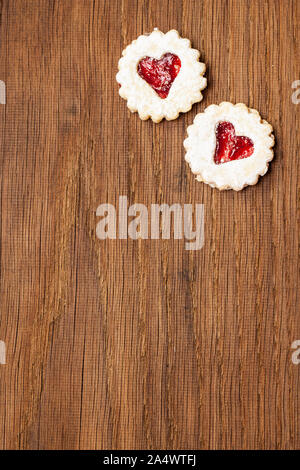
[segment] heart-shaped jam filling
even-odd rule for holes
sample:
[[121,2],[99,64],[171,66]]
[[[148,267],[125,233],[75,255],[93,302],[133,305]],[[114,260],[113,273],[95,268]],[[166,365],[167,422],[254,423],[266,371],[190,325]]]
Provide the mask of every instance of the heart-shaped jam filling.
[[137,69],[138,73],[156,92],[162,99],[166,98],[173,83],[180,70],[181,66],[181,62],[180,58],[176,55],[172,53],[165,53],[160,59],[156,59],[148,56],[143,58],[138,64]]
[[216,164],[220,164],[236,160],[238,160],[250,157],[254,151],[254,145],[253,141],[249,138],[244,136],[236,136],[234,126],[230,122],[222,121],[224,122],[219,122],[216,128],[216,147],[214,157],[214,161]]

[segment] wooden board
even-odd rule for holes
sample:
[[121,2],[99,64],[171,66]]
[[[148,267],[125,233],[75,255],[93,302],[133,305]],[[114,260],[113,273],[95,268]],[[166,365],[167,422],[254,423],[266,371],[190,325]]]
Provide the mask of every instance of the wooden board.
[[[300,79],[299,38],[300,0],[122,0],[63,0],[0,0],[0,78],[6,85],[6,105],[0,105],[1,192],[1,292],[0,339],[7,344],[6,365],[0,365],[0,446],[6,449],[292,449],[300,448],[300,427],[299,366],[292,363],[292,342],[300,338],[299,299],[299,206],[297,198],[300,146],[299,121],[300,105],[292,103],[292,82]],[[124,47],[143,32],[150,32],[155,26],[165,32],[173,28],[190,39],[207,65],[208,86],[203,101],[173,122],[143,122],[129,111],[119,95],[115,77],[119,57]],[[195,180],[184,160],[183,139],[196,114],[211,104],[223,101],[242,102],[256,109],[273,125],[276,137],[276,156],[267,175],[255,186],[238,193],[217,191]],[[128,197],[129,204],[205,204],[205,245],[200,251],[186,251],[184,240],[99,240],[96,236],[96,209],[102,202],[117,205],[120,194]]]

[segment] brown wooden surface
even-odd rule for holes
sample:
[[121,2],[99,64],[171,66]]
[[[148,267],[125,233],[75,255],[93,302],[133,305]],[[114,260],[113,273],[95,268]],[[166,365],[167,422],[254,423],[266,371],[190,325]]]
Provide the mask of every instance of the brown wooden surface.
[[[0,77],[7,85],[7,104],[0,107],[1,190],[1,292],[0,337],[7,345],[7,365],[0,365],[0,447],[8,449],[103,449],[300,448],[299,367],[291,362],[291,343],[300,338],[298,265],[297,180],[299,173],[299,105],[292,104],[292,82],[300,78],[299,0],[201,0],[87,1],[79,0],[0,0]],[[143,32],[150,32],[156,26],[165,32],[174,27],[197,48],[208,67],[208,85],[202,102],[173,122],[143,122],[129,112],[115,82],[118,60],[124,47]],[[196,181],[184,161],[183,138],[195,115],[210,104],[223,101],[242,102],[258,110],[274,127],[277,142],[275,158],[267,175],[255,186],[240,192],[220,192]],[[205,245],[200,252],[185,251],[183,240],[146,241],[118,240],[99,241],[96,237],[96,207],[105,201],[117,205],[119,195],[127,195],[130,203],[200,203],[205,204]]]

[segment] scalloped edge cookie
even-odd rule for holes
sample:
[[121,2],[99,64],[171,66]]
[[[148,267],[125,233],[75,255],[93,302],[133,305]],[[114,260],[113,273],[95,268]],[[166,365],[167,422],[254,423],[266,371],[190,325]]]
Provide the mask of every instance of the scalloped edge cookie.
[[[202,91],[207,85],[207,81],[204,75],[206,68],[205,63],[199,62],[200,52],[191,48],[191,43],[188,39],[180,37],[178,31],[171,30],[165,34],[155,28],[153,32],[148,35],[141,35],[123,50],[118,66],[119,71],[115,77],[120,86],[119,91],[120,96],[126,100],[128,108],[132,112],[138,112],[139,116],[142,120],[152,119],[155,123],[159,123],[164,117],[167,120],[173,120],[177,118],[180,112],[185,112],[189,111],[194,103],[199,102],[203,99]],[[150,56],[158,59],[168,52],[175,54],[181,59],[181,67],[179,72],[171,86],[168,96],[164,99],[160,98],[152,88],[137,72],[137,66],[140,60],[146,56]]]
[[[259,177],[264,175],[268,170],[269,162],[274,158],[273,148],[275,141],[272,127],[267,121],[263,120],[257,110],[249,108],[243,103],[234,104],[227,102],[223,102],[218,105],[213,104],[207,107],[203,113],[197,114],[192,125],[187,128],[188,137],[185,139],[183,144],[186,151],[185,160],[188,162],[192,172],[196,175],[197,180],[220,190],[232,189],[238,192],[249,185],[255,185],[258,181]],[[232,123],[235,128],[236,136],[245,135],[251,139],[254,144],[254,152],[250,157],[232,161],[217,165],[214,161],[214,156],[216,145],[216,138],[215,131],[217,124],[222,121],[226,121]]]

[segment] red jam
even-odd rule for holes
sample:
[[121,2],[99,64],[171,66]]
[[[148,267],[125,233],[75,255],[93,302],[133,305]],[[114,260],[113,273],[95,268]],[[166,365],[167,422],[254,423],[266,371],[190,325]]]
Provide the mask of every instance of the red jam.
[[143,58],[139,63],[137,69],[138,73],[156,92],[160,97],[160,98],[164,99],[168,96],[169,92],[174,80],[178,74],[180,70],[181,66],[181,62],[180,58],[176,55],[172,53],[165,53],[160,59],[156,59],[148,56]]
[[250,157],[254,151],[254,145],[253,141],[249,138],[244,136],[236,136],[234,126],[229,122],[222,121],[224,122],[219,122],[216,128],[216,146],[214,158],[214,162],[217,164],[220,164],[236,160],[238,160]]

